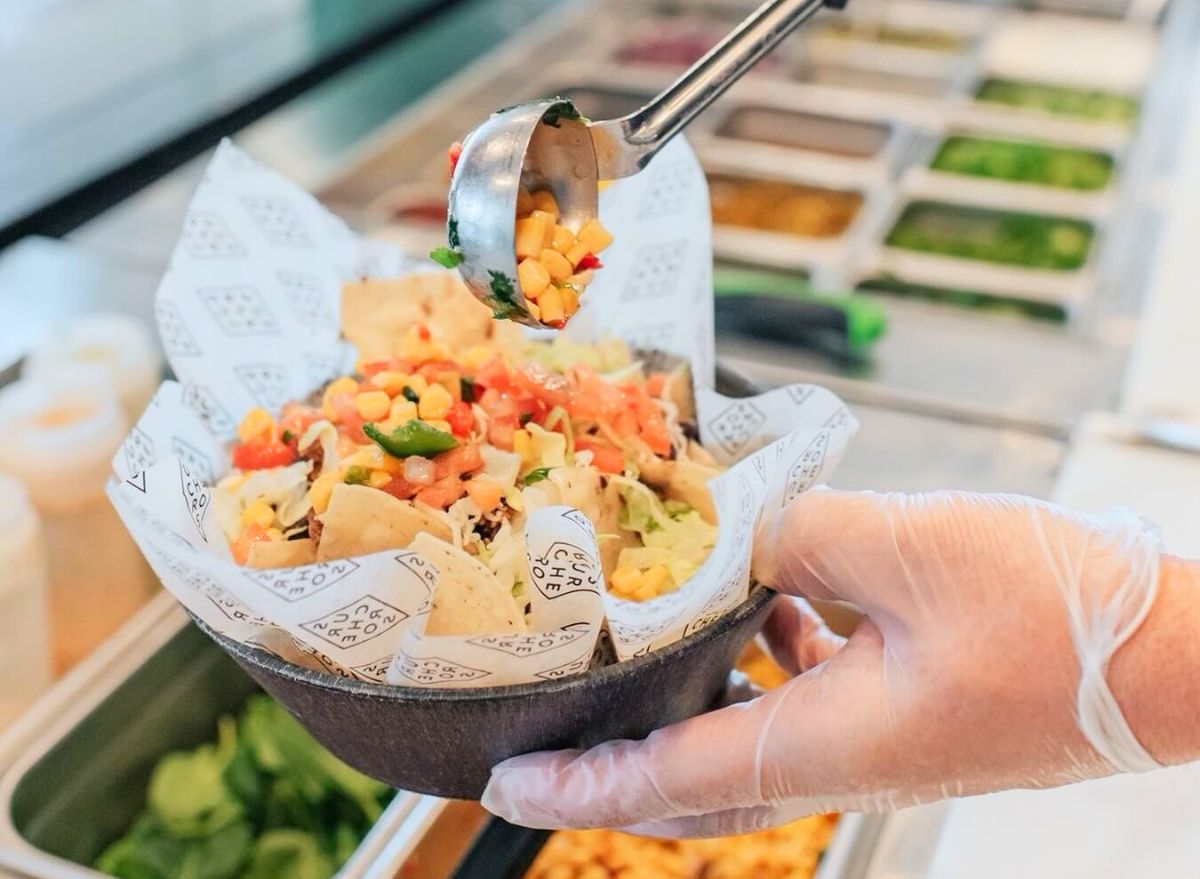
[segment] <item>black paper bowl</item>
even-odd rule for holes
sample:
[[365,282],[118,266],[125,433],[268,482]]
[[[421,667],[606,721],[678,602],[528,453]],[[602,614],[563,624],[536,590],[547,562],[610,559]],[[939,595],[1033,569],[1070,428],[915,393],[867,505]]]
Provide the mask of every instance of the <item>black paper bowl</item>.
[[[757,587],[745,602],[698,632],[649,654],[565,679],[510,686],[438,690],[360,682],[290,664],[270,654],[222,636],[196,622],[270,694],[295,715],[317,740],[352,767],[397,788],[451,798],[478,799],[487,783],[491,767],[509,757],[537,750],[588,747],[613,738],[641,738],[658,728],[704,712],[718,700],[740,650],[764,623],[775,593]],[[721,370],[717,381],[722,392],[743,396],[755,390],[744,378]]]

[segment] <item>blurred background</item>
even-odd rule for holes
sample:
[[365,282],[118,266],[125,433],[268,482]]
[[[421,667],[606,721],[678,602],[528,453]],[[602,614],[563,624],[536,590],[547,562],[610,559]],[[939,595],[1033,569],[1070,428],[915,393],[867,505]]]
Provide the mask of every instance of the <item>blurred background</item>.
[[[1183,770],[1054,792],[1005,794],[885,816],[827,816],[734,841],[652,843],[609,833],[536,834],[489,821],[476,805],[346,786],[316,770],[321,752],[163,596],[102,494],[111,458],[164,372],[152,300],[207,157],[224,135],[313,192],[356,227],[421,255],[444,240],[447,148],[496,107],[551,94],[568,95],[591,118],[622,116],[667,85],[755,7],[748,0],[6,0],[0,13],[0,621],[0,877],[263,877],[483,877],[793,877],[1194,877],[1200,870],[1198,779]],[[836,477],[839,487],[913,491],[942,488],[1028,493],[1091,511],[1122,503],[1159,522],[1171,551],[1200,556],[1200,364],[1194,351],[1200,300],[1193,256],[1200,223],[1200,5],[1194,0],[850,0],[845,13],[823,13],[762,62],[687,132],[710,178],[719,356],[761,384],[819,381],[845,397],[863,425]],[[234,753],[219,750],[229,737],[296,758],[252,777],[258,812],[221,820]],[[778,671],[751,650],[743,664],[764,685],[779,683]],[[640,342],[651,345],[671,316],[648,314]],[[854,615],[830,608],[833,623],[850,628]],[[178,792],[215,789],[210,803]]]

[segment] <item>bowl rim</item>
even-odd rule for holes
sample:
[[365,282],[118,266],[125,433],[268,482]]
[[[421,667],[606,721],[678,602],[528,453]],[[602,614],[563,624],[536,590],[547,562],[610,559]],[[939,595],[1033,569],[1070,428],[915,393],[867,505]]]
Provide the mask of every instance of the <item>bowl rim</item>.
[[192,620],[201,630],[235,658],[272,674],[299,683],[362,698],[396,702],[474,702],[543,696],[591,685],[598,685],[630,673],[664,664],[754,615],[779,594],[765,585],[751,584],[750,593],[744,601],[702,629],[664,647],[624,661],[614,662],[599,669],[554,680],[482,687],[446,688],[395,685],[362,681],[304,667],[287,661],[263,649],[239,642],[217,633],[193,615]]

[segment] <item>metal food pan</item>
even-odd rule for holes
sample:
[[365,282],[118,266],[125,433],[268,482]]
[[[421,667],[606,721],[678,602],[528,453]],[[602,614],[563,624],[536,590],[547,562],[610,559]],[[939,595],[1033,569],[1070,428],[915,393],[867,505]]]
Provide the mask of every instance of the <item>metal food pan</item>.
[[[925,252],[888,245],[886,241],[897,221],[910,205],[931,200],[905,193],[892,204],[883,222],[877,227],[879,246],[865,252],[865,261],[884,276],[901,278],[911,283],[949,290],[968,290],[991,295],[1052,304],[1062,308],[1068,316],[1074,315],[1090,297],[1096,284],[1096,267],[1105,232],[1103,218],[1098,215],[1046,213],[1047,216],[1062,217],[1088,223],[1092,228],[1091,246],[1083,264],[1076,269],[1060,270],[1028,267]],[[951,197],[939,199],[934,204],[967,211],[1004,210],[972,203],[958,191]],[[1044,213],[1034,209],[1026,209],[1018,213]]]
[[[452,874],[433,869],[426,871],[419,860],[423,852],[421,846],[416,849],[417,864],[409,873],[418,879],[490,879],[523,879],[542,848],[553,836],[552,832],[516,827],[498,819],[491,819],[471,843],[464,856]],[[866,876],[876,845],[889,819],[884,816],[850,814],[840,816],[829,844],[812,879],[861,879]],[[436,839],[431,835],[429,842],[434,845]]]
[[[857,208],[841,230],[827,235],[807,235],[720,223],[719,217],[714,216],[713,237],[714,257],[732,262],[791,270],[805,269],[824,282],[836,277],[849,266],[858,248],[866,242],[868,230],[873,227],[885,189],[849,188],[840,189],[829,187],[822,178],[787,168],[721,160],[716,157],[701,155],[712,193],[718,180],[745,181],[752,185],[796,187],[801,196],[810,194],[818,198],[825,194],[835,199],[846,197],[859,200]],[[822,224],[819,215],[814,221],[815,226]]]
[[[176,606],[154,623],[138,632],[132,643],[94,676],[80,681],[69,693],[60,692],[32,707],[25,721],[41,732],[0,776],[0,867],[34,879],[94,879],[103,875],[88,867],[106,846],[125,832],[144,804],[146,787],[153,767],[167,751],[192,748],[213,739],[218,717],[237,711],[257,688],[231,659],[187,621]],[[399,792],[338,875],[343,879],[390,879],[443,801]]]
[[954,91],[955,77],[949,74],[939,75],[924,75],[909,73],[905,71],[891,71],[837,61],[817,62],[811,59],[803,59],[791,75],[794,80],[801,83],[922,99],[937,100],[948,96]]
[[997,74],[984,70],[977,74],[963,96],[956,101],[948,113],[950,123],[973,129],[1003,131],[1013,136],[1046,139],[1071,143],[1075,145],[1121,153],[1129,146],[1137,126],[1137,120],[1130,124],[1057,115],[1033,108],[1007,105],[998,102],[981,100],[976,96],[986,82],[991,79],[1027,81],[1033,83],[1038,80]]
[[[680,73],[697,61],[724,38],[731,29],[729,21],[698,15],[665,17],[649,15],[620,21],[619,38],[609,41],[606,61],[612,64],[627,67],[642,67]],[[756,63],[746,75],[753,78],[786,76],[788,56],[795,51],[795,42],[786,42]]]
[[[949,125],[937,136],[922,138],[914,154],[914,160],[903,175],[902,184],[905,191],[917,196],[939,201],[959,200],[979,205],[1019,211],[1035,206],[1039,212],[1096,217],[1107,215],[1113,208],[1122,167],[1121,154],[1116,151],[1074,141],[1042,136],[1032,137],[986,126]],[[1054,147],[1072,147],[1099,153],[1111,161],[1111,174],[1105,186],[1095,190],[1076,190],[1040,184],[961,174],[934,169],[932,164],[945,140],[959,136],[1023,142]]]
[[909,127],[883,117],[850,111],[833,112],[787,95],[751,101],[743,98],[728,101],[721,110],[713,111],[709,136],[698,137],[697,146],[703,160],[714,164],[749,163],[765,168],[787,167],[834,187],[858,187],[886,182],[898,172],[913,135]]

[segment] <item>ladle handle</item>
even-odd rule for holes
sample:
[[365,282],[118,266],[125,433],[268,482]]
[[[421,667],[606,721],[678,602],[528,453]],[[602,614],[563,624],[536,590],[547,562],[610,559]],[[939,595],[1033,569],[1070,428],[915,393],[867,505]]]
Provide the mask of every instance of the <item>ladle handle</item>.
[[768,0],[722,41],[695,63],[672,85],[643,108],[624,118],[593,125],[601,180],[627,176],[640,170],[661,147],[696,117],[758,61],[823,5],[841,7],[845,1],[827,2],[820,0]]

